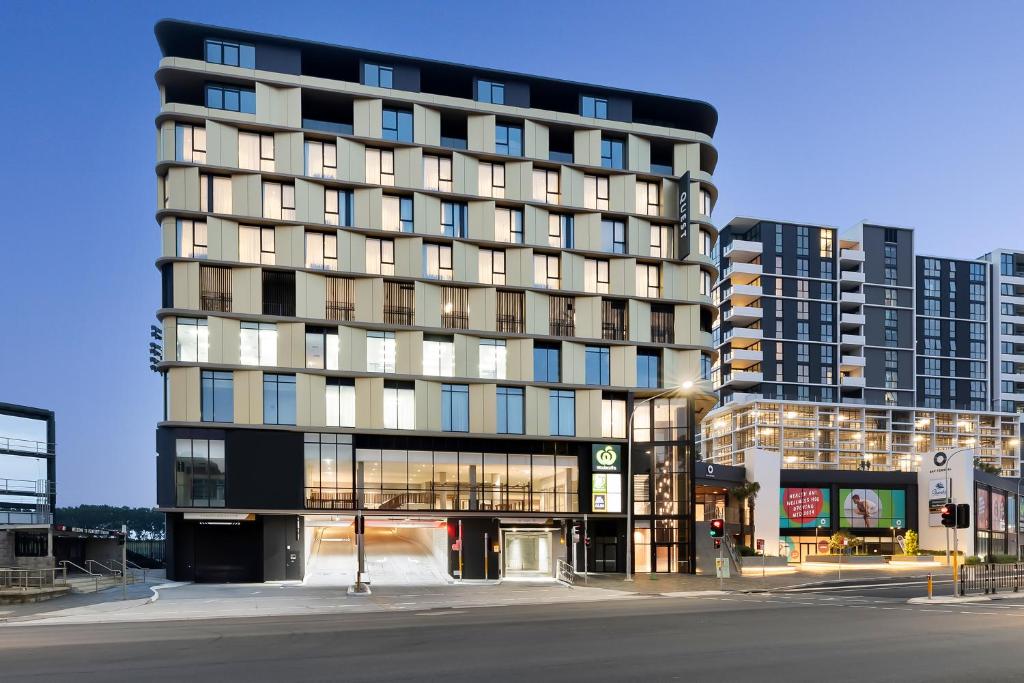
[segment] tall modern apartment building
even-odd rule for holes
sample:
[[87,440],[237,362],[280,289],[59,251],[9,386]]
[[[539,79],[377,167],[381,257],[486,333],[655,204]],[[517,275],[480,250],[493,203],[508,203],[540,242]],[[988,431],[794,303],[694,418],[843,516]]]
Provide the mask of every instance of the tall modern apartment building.
[[[355,571],[352,531],[364,525],[370,581],[390,580],[397,569],[439,579],[553,574],[559,559],[597,571],[624,571],[627,539],[634,542],[635,571],[693,571],[693,440],[701,418],[715,401],[711,383],[715,231],[712,223],[715,110],[703,102],[180,22],[158,23],[157,218],[162,237],[159,259],[166,409],[157,429],[158,505],[168,514],[168,575],[176,579],[350,581]],[[625,435],[631,415],[636,444],[630,459]],[[626,529],[627,504],[635,514],[634,529]]]
[[[917,255],[913,229],[862,223],[840,234],[834,227],[737,218],[723,228],[720,243],[721,278],[716,292],[722,313],[715,335],[721,358],[714,371],[722,403],[704,422],[703,457],[727,464],[742,464],[747,448],[765,448],[782,453],[784,468],[917,471],[922,453],[967,446],[1008,477],[1019,473],[1019,430],[1012,400],[1017,384],[1003,377],[1020,369],[1013,362],[1015,326],[1014,275],[1003,275],[989,261],[1002,258],[962,259]],[[1016,262],[1003,257],[1003,272],[1018,273]]]
[[993,366],[993,403],[1000,411],[1024,414],[1024,252],[999,249],[982,257],[991,265],[992,327],[991,357]]

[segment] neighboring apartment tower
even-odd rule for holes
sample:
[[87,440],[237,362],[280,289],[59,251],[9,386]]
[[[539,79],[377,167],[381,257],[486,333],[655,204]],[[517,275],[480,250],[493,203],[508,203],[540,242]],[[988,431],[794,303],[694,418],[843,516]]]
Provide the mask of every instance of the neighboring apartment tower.
[[[163,57],[158,70],[158,212],[163,238],[160,258],[166,411],[157,431],[159,508],[167,512],[169,577],[207,580],[352,579],[356,567],[349,550],[356,516],[364,515],[372,581],[390,579],[387,567],[416,567],[439,579],[552,574],[560,558],[594,571],[625,571],[626,539],[635,539],[635,571],[693,571],[693,447],[698,421],[715,400],[709,382],[711,368],[715,229],[712,224],[715,110],[701,102],[166,20],[155,28]],[[635,407],[636,458],[626,463],[626,425]],[[625,490],[633,470],[635,531],[627,529]]]
[[32,407],[0,403],[0,567],[40,568],[53,566],[53,546],[51,528],[56,500],[55,418],[53,411]]
[[[737,217],[721,230],[721,278],[716,293],[722,313],[715,333],[721,359],[715,371],[722,404],[704,420],[702,457],[724,464],[744,464],[743,450],[754,448],[778,451],[786,468],[916,470],[922,453],[968,446],[1008,477],[1019,473],[1019,428],[1007,413],[1008,403],[993,403],[990,383],[989,324],[995,309],[988,288],[989,269],[984,261],[915,256],[912,229],[861,223],[837,237],[835,228]],[[1002,336],[1017,332],[1012,323],[1001,327]],[[1004,259],[1008,271],[1017,266]]]
[[981,257],[991,265],[991,294],[993,305],[991,309],[992,333],[991,349],[993,402],[996,409],[1005,412],[1024,414],[1024,252],[1000,249]]

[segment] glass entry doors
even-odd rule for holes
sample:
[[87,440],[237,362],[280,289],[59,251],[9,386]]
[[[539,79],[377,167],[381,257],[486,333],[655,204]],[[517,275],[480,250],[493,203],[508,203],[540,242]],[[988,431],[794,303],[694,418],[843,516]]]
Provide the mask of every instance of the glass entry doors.
[[504,576],[552,576],[551,543],[551,533],[544,531],[504,531]]

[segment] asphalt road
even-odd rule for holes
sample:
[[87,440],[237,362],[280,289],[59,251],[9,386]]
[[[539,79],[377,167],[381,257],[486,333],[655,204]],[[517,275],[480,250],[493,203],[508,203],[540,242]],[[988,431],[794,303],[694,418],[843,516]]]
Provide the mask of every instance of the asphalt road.
[[55,680],[232,681],[527,681],[678,680],[701,681],[875,681],[1020,680],[1022,667],[1018,654],[1024,604],[978,603],[954,607],[909,605],[903,600],[842,596],[825,592],[748,595],[731,594],[693,598],[654,597],[601,602],[277,618],[60,626],[17,625],[0,628],[0,679],[23,681]]

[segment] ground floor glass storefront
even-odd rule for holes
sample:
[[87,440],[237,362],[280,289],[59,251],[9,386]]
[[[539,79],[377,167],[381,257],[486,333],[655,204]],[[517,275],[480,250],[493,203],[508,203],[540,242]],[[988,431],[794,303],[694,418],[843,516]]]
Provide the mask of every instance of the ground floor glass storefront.
[[335,509],[481,511],[573,513],[579,510],[578,497],[579,471],[577,457],[537,454],[354,448],[351,435],[310,433],[304,436],[305,502],[307,509],[328,510]]

